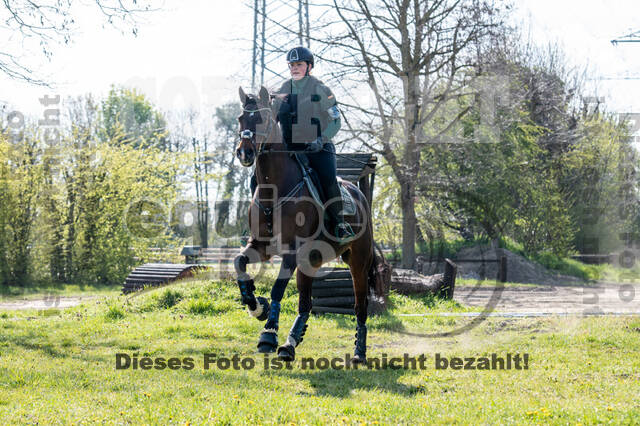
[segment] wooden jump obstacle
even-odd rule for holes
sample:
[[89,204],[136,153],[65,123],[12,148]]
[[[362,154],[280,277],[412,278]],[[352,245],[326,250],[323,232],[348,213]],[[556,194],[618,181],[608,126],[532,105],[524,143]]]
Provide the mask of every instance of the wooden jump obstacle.
[[349,269],[343,268],[319,268],[319,274],[321,277],[314,280],[312,286],[312,312],[317,314],[324,313],[334,313],[354,315],[354,309],[355,297],[351,275]]
[[122,292],[125,294],[140,290],[147,286],[159,286],[178,279],[193,276],[194,271],[198,269],[198,265],[176,264],[147,263],[134,269],[129,275],[123,285]]
[[[343,268],[320,268],[319,273],[320,277],[314,280],[312,286],[312,312],[318,314],[331,313],[355,315],[354,308],[355,298],[352,279],[349,269]],[[373,191],[375,180],[375,170],[377,163],[377,158],[371,154],[350,153],[352,154],[337,154],[337,175],[344,180],[354,183],[364,194],[370,206],[372,205]],[[369,312],[378,311],[381,306],[386,306],[369,297]],[[387,294],[378,296],[385,299]]]

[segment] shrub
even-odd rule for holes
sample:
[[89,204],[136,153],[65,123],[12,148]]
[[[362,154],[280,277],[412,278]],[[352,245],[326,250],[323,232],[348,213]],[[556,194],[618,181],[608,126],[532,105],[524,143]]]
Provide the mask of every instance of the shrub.
[[183,296],[180,292],[170,289],[166,289],[159,297],[157,303],[158,303],[158,307],[166,309],[174,306],[182,300]]

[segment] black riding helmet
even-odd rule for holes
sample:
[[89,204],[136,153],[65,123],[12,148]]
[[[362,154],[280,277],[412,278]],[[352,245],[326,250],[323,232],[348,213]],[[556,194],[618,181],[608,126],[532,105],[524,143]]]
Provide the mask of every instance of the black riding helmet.
[[314,57],[311,51],[307,48],[299,46],[292,49],[288,52],[286,57],[287,63],[298,62],[306,62],[312,65],[312,69],[314,66]]

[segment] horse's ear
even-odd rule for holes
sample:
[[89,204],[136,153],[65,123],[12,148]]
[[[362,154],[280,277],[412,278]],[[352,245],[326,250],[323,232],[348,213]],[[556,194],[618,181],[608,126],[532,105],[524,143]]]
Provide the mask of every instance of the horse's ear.
[[259,98],[262,104],[265,105],[269,105],[270,103],[270,96],[268,90],[263,86],[262,85],[259,94]]
[[240,85],[239,90],[239,96],[242,104],[244,105],[246,102],[247,96],[244,91],[242,87]]

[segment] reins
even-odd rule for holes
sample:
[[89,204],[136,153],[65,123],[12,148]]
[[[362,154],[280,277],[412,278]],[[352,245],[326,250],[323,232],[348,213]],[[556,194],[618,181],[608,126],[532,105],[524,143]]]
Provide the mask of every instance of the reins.
[[[256,157],[264,154],[271,153],[297,154],[305,151],[283,150],[273,150],[264,148],[273,131],[275,123],[271,106],[254,110],[249,110],[243,107],[243,111],[252,114],[265,110],[269,110],[269,123],[265,132],[251,131],[250,129],[246,129],[240,132],[240,137],[253,140],[254,136],[261,136],[265,139],[258,145]],[[295,198],[304,185],[304,176],[298,184],[291,189],[285,196],[278,198],[276,203],[271,207],[265,207],[260,201],[257,195],[255,201],[256,206],[265,214],[267,231],[271,234],[273,231],[273,213],[280,208],[287,202]],[[333,152],[336,156],[345,158],[352,162],[359,163],[366,166],[368,163],[358,160]],[[323,147],[320,151],[332,152]]]
[[[270,234],[273,232],[273,212],[279,209],[287,202],[295,198],[304,185],[304,179],[301,179],[296,186],[291,189],[285,196],[278,198],[276,204],[271,207],[265,207],[260,201],[257,195],[255,199],[255,203],[258,207],[265,214],[267,230]],[[272,115],[272,111],[270,107],[248,110],[243,107],[243,112],[248,112],[252,114],[263,110],[267,110],[270,112],[269,119],[269,124],[266,131],[262,133],[256,130],[255,134],[264,137],[258,148],[256,157],[268,153],[295,153],[295,151],[265,150],[266,141],[271,137],[275,122]],[[248,129],[244,129],[240,134],[242,138],[246,137],[252,140],[254,132]]]

